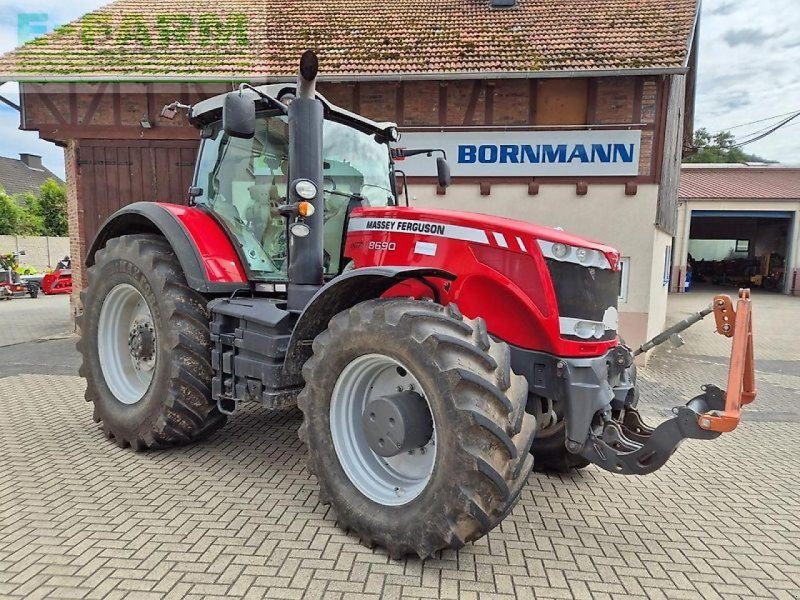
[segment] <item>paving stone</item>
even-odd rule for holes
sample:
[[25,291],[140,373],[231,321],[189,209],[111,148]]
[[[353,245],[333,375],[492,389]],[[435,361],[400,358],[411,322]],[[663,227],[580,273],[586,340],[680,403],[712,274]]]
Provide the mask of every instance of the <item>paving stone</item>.
[[[476,598],[800,598],[800,435],[800,347],[786,331],[800,309],[800,299],[760,294],[754,298],[759,397],[738,430],[710,442],[686,441],[665,468],[647,477],[616,477],[593,467],[565,476],[533,474],[514,511],[502,525],[477,543],[422,563],[414,558],[394,562],[381,549],[368,550],[336,527],[334,512],[319,502],[316,480],[305,470],[305,452],[296,435],[301,416],[295,409],[271,413],[257,407],[246,407],[212,438],[185,448],[139,453],[117,449],[93,423],[80,378],[66,375],[14,374],[2,380],[0,438],[0,595],[4,598]],[[697,393],[704,382],[724,385],[729,342],[714,333],[709,320],[686,332],[687,347],[679,349],[659,348],[641,371],[643,414],[656,420]],[[672,322],[707,303],[709,295],[689,294],[669,300]]]

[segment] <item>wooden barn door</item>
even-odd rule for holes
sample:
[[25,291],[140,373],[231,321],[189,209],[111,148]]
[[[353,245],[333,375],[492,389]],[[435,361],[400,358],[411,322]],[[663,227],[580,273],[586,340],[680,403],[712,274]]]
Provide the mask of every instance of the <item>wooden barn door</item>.
[[198,145],[197,141],[82,140],[79,147],[78,160],[79,191],[83,210],[83,239],[88,246],[106,219],[120,208],[137,201],[153,201],[185,204],[187,200],[187,190],[191,183]]

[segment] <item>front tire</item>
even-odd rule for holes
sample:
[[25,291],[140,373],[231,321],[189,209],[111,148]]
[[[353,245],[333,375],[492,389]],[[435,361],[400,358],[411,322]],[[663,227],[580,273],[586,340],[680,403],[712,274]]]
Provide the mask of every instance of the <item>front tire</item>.
[[[335,508],[339,525],[355,532],[366,546],[381,545],[394,558],[414,552],[423,559],[443,548],[457,548],[486,534],[511,511],[533,465],[529,451],[535,431],[535,419],[525,412],[527,380],[511,372],[508,345],[491,340],[482,319],[466,320],[455,307],[404,299],[369,300],[333,317],[327,329],[314,340],[313,355],[302,369],[307,384],[297,401],[305,416],[299,435],[309,448],[309,469],[318,476],[321,500]],[[363,407],[379,392],[381,398],[403,387],[419,393],[426,401],[434,429],[429,441],[412,450],[386,459],[372,451],[358,435]]]
[[77,320],[82,334],[77,346],[83,358],[80,373],[87,381],[86,400],[94,404],[94,420],[102,423],[103,431],[121,447],[130,446],[137,450],[188,443],[204,436],[224,425],[226,419],[210,399],[211,366],[210,361],[209,317],[204,297],[188,287],[178,260],[168,243],[158,235],[129,235],[109,240],[106,247],[97,252],[94,265],[88,269],[88,287],[80,294],[85,313]]

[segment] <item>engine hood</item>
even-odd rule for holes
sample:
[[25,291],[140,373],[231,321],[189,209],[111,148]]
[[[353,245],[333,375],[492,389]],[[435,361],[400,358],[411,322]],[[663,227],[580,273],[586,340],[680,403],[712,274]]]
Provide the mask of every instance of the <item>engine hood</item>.
[[436,224],[459,226],[483,231],[490,240],[498,241],[498,245],[506,247],[511,251],[524,251],[524,243],[520,244],[523,249],[518,248],[516,241],[518,237],[522,240],[533,238],[533,239],[596,250],[604,254],[613,270],[618,270],[620,253],[613,247],[560,230],[528,222],[485,214],[437,209],[409,207],[367,207],[357,209],[352,213],[353,218],[366,218],[401,219]]

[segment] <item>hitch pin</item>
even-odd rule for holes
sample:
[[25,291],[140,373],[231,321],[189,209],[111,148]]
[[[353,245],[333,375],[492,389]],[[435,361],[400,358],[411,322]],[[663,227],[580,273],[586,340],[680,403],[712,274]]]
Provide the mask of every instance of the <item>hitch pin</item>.
[[701,320],[713,311],[713,304],[709,304],[706,308],[693,314],[681,321],[668,328],[650,340],[644,343],[632,353],[634,357],[639,355],[667,341],[673,336],[682,332]]

